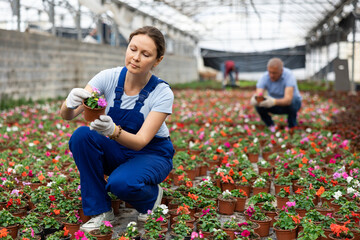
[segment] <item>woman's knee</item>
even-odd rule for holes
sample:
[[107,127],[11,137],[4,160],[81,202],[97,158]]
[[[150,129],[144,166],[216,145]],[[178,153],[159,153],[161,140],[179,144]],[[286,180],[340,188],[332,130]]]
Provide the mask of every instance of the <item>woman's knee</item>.
[[80,126],[82,127],[77,128],[73,133],[70,139],[70,144],[71,142],[75,142],[82,141],[84,139],[88,138],[89,135],[91,131],[89,127],[85,126]]
[[136,184],[130,179],[122,175],[123,176],[114,176],[110,175],[106,186],[107,191],[113,193],[121,199],[126,199],[124,200],[131,198],[132,194],[137,191],[136,190]]

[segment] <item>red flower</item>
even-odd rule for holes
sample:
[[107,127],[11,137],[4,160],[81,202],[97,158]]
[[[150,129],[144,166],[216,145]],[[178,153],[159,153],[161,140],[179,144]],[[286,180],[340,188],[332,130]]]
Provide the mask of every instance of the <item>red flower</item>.
[[50,195],[49,197],[50,201],[55,201],[56,199],[54,195]]
[[244,230],[241,234],[241,236],[246,237],[250,236],[250,232],[248,230]]

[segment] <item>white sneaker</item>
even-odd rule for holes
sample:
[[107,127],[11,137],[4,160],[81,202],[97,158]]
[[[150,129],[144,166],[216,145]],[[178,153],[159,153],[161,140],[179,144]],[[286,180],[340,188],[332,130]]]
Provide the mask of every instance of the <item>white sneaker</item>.
[[[163,190],[161,186],[159,185],[158,184],[158,188],[159,190],[158,195],[155,203],[152,209],[152,211],[156,209],[161,203],[163,195]],[[138,216],[138,221],[145,222],[148,216],[148,214],[146,213],[140,213]]]
[[80,228],[80,230],[87,233],[91,231],[92,230],[99,229],[99,228],[103,222],[104,221],[113,221],[115,217],[114,216],[113,209],[110,210],[110,211],[94,216],[87,222],[83,224]]

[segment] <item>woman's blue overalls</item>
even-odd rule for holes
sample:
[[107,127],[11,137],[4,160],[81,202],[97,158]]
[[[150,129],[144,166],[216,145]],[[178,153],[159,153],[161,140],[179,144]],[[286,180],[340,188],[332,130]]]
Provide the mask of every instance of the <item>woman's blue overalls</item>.
[[[152,209],[158,194],[158,189],[157,184],[161,183],[168,175],[172,168],[172,158],[174,154],[174,149],[170,138],[164,138],[154,137],[149,144],[139,151],[135,151],[127,148],[95,131],[91,131],[88,126],[81,126],[73,134],[69,142],[69,147],[72,153],[80,173],[82,202],[84,213],[89,216],[103,213],[111,210],[111,200],[106,192],[111,192],[116,195],[122,200],[128,202],[140,213],[145,213]],[[136,134],[141,127],[144,121],[144,117],[140,110],[143,105],[145,100],[158,84],[164,81],[153,75],[150,79],[145,87],[140,91],[138,99],[133,109],[121,109],[121,97],[124,91],[124,85],[127,69],[124,67],[121,71],[115,93],[114,106],[110,108],[108,115],[111,116],[115,124],[121,126],[124,130]],[[108,181],[104,181],[104,174],[109,176]]]

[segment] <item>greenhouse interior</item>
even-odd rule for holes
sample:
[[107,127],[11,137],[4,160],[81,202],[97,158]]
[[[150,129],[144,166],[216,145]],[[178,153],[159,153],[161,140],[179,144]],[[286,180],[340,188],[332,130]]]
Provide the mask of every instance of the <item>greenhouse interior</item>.
[[150,240],[162,239],[255,240],[360,240],[360,2],[355,0],[45,0],[0,0],[0,240],[61,240],[65,239]]

